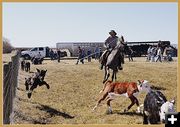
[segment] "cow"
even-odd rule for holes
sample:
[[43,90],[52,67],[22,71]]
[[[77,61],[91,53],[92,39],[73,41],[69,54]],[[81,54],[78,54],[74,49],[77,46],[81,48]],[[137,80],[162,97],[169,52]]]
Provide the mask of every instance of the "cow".
[[44,81],[44,78],[46,74],[47,70],[41,70],[37,69],[37,73],[36,71],[33,76],[28,78],[25,78],[25,84],[28,97],[29,98],[31,98],[32,93],[35,88],[37,88],[37,86],[39,86],[46,85],[47,89],[50,89],[49,83],[48,85],[46,81]]
[[140,92],[144,91],[148,93],[151,89],[148,83],[149,82],[145,80],[141,81],[138,80],[138,82],[117,82],[107,81],[104,86],[103,90],[101,90],[101,93],[103,93],[101,97],[98,101],[94,108],[93,107],[93,112],[96,109],[101,102],[102,101],[107,98],[108,113],[112,113],[112,109],[110,103],[114,98],[115,96],[119,96],[123,95],[127,97],[131,100],[131,104],[125,109],[124,108],[124,112],[126,112],[135,104],[139,107],[137,108],[138,112],[140,112],[140,108],[138,99],[136,97]]
[[25,83],[26,91],[30,90],[29,89],[29,86],[33,85],[32,84],[32,80],[31,82],[32,78],[33,77],[27,77],[29,78],[25,78]]
[[144,102],[143,120],[143,124],[157,124],[161,122],[165,122],[165,114],[169,112],[174,112],[174,105],[175,101],[174,100],[170,101],[167,101],[166,97],[164,96],[162,92],[158,91],[152,90],[146,95]]
[[28,62],[25,62],[25,66],[24,64],[25,70],[26,72],[30,72],[30,62],[26,61]]
[[21,62],[21,70],[24,71],[25,69],[25,61],[23,59]]

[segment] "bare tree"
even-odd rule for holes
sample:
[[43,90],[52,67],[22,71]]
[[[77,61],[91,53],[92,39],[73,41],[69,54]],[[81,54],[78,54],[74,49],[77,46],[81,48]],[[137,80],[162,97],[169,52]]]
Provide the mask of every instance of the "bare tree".
[[4,37],[3,38],[3,53],[11,53],[11,52],[13,49],[13,47],[10,43],[9,39],[8,39]]

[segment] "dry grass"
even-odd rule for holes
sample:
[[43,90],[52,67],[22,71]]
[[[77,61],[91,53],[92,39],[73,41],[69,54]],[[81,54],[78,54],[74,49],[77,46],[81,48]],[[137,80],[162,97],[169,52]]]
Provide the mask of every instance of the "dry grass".
[[[135,113],[136,107],[137,106],[133,106],[129,113],[125,114],[124,115],[123,111],[130,103],[129,99],[124,97],[120,97],[113,101],[112,102],[113,114],[109,115],[106,114],[107,107],[105,101],[97,108],[96,112],[92,112],[92,109],[100,95],[99,96],[99,92],[103,86],[102,82],[103,76],[103,71],[99,70],[99,64],[96,60],[90,63],[75,65],[76,60],[64,60],[59,63],[56,61],[50,61],[46,60],[48,61],[44,61],[43,65],[33,65],[31,70],[35,72],[35,68],[44,69],[48,69],[45,79],[50,85],[51,88],[48,90],[45,86],[39,87],[35,90],[33,94],[31,99],[28,99],[25,90],[24,81],[24,77],[32,74],[27,73],[20,71],[19,74],[19,87],[17,91],[17,96],[15,100],[15,108],[14,123],[17,124],[29,123],[52,124],[142,124],[142,116]],[[149,81],[154,88],[161,90],[169,100],[170,99],[177,96],[177,62],[165,63],[153,63],[145,62],[144,58],[136,58],[136,62],[130,62],[126,61],[124,65],[124,70],[118,73],[118,81],[135,81],[145,79]],[[138,98],[141,104],[142,103],[146,94],[141,94]]]

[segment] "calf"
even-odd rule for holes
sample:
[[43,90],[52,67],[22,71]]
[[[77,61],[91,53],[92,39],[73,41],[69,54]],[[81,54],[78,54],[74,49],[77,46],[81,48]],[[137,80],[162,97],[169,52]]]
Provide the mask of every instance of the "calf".
[[154,124],[158,124],[160,122],[164,122],[165,120],[165,113],[170,112],[174,112],[174,100],[172,101],[167,101],[166,97],[159,91],[150,91],[146,96],[144,102],[143,120],[143,124],[149,124],[147,123]]
[[25,83],[26,91],[29,91],[29,86],[33,85],[32,84],[32,77],[27,77],[29,78],[25,78]]
[[[36,74],[35,72],[33,76],[29,78],[25,78],[25,82],[26,90],[28,91],[27,96],[28,94],[28,98],[31,98],[32,93],[35,88],[37,88],[37,86],[47,85],[46,86],[48,90],[50,87],[47,83],[48,82],[44,81],[44,78],[46,74],[47,70],[39,70],[38,68]],[[29,87],[30,85],[30,89]]]
[[124,95],[130,99],[131,100],[131,104],[125,109],[124,108],[124,112],[127,112],[135,103],[138,107],[138,112],[141,112],[139,111],[140,109],[138,99],[135,97],[140,93],[138,92],[144,91],[149,92],[150,88],[151,89],[148,83],[148,81],[144,80],[146,81],[138,81],[138,83],[134,82],[115,82],[115,83],[111,81],[108,81],[106,82],[102,91],[103,95],[102,96],[98,101],[96,105],[93,109],[94,111],[101,102],[102,101],[106,98],[107,98],[107,102],[108,110],[109,113],[112,113],[112,109],[110,105],[110,103],[114,98],[114,96],[119,96]]
[[23,70],[24,72],[25,66],[25,61],[23,59],[21,62],[21,70]]
[[26,72],[30,72],[30,62],[25,62],[25,70]]

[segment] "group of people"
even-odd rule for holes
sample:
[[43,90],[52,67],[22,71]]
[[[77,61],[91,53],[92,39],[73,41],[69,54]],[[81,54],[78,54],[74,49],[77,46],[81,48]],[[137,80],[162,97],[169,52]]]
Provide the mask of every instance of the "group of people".
[[[162,60],[172,61],[172,57],[170,51],[169,49],[168,51],[169,47],[168,45],[164,50],[163,50],[161,46],[153,47],[155,46],[149,46],[148,50],[147,51],[147,61],[154,62],[158,62],[158,61],[162,62]],[[164,53],[164,57],[163,55]]]
[[57,59],[58,61],[59,62],[60,62],[61,52],[59,49],[57,51],[53,51],[52,48],[49,53],[50,59],[53,60]]
[[[153,62],[157,61],[155,62],[159,61],[162,62],[162,51],[161,47],[157,47],[149,46],[148,50],[147,51],[147,61]],[[155,57],[157,56],[157,58],[155,61]]]
[[78,50],[78,57],[76,65],[77,63],[78,65],[79,61],[83,63],[81,64],[84,64],[84,59],[87,58],[88,62],[91,62],[92,57],[94,56],[95,60],[99,60],[99,59],[102,54],[102,52],[101,47],[99,47],[97,46],[94,51],[94,54],[91,49],[90,47],[87,51],[87,53],[83,47],[82,49],[79,45]]

